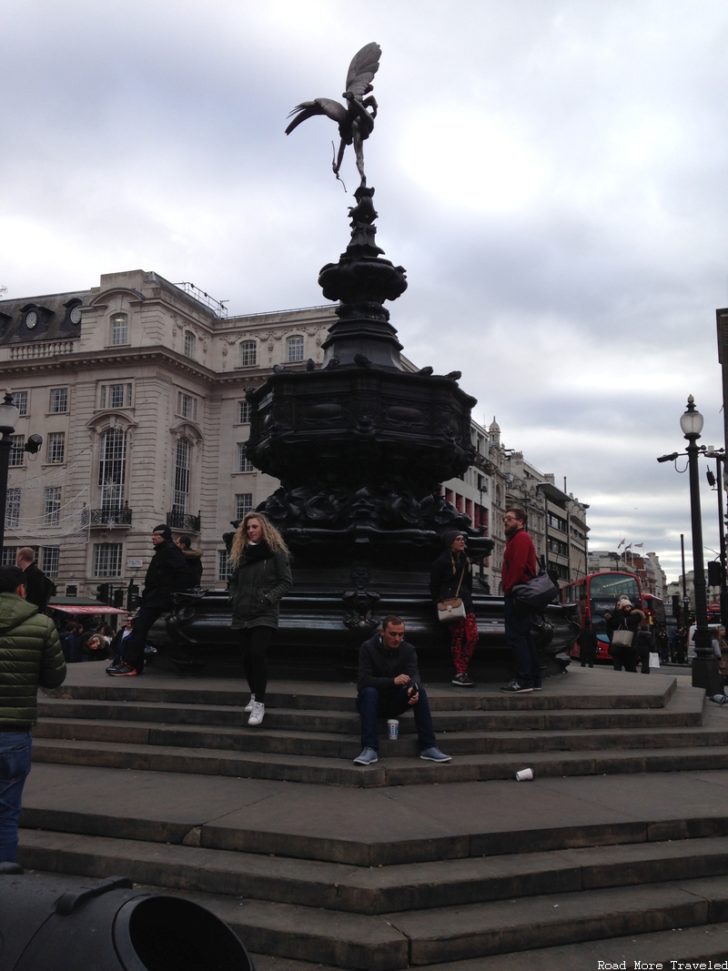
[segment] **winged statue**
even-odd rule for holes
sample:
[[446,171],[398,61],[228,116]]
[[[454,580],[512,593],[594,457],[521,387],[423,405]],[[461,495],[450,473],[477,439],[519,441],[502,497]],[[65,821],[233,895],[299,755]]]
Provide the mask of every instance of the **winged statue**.
[[317,115],[324,115],[337,123],[339,128],[340,142],[336,158],[332,165],[334,174],[338,177],[346,146],[353,145],[362,186],[366,185],[363,152],[363,143],[372,132],[377,112],[377,101],[370,93],[373,89],[372,81],[379,67],[381,48],[377,43],[371,42],[363,47],[352,59],[346,79],[346,89],[343,94],[346,104],[327,98],[318,98],[297,105],[289,114],[293,119],[285,130],[288,136],[301,122]]

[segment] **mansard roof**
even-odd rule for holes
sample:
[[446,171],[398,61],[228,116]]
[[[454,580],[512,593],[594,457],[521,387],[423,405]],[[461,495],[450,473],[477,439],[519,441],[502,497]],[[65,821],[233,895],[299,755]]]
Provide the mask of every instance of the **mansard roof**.
[[80,316],[79,309],[88,304],[90,291],[82,291],[6,300],[0,301],[0,344],[27,343],[31,342],[74,338],[80,335]]

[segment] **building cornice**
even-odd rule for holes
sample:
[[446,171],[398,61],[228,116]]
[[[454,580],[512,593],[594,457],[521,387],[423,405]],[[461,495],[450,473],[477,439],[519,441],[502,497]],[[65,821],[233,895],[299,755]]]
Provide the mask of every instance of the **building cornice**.
[[[248,387],[261,384],[270,377],[273,369],[252,367],[233,369],[229,371],[216,371],[178,352],[160,345],[139,347],[104,348],[103,352],[97,351],[74,352],[45,358],[31,357],[24,359],[0,361],[0,375],[4,376],[59,372],[66,370],[78,371],[85,366],[92,366],[96,370],[116,372],[120,367],[131,364],[153,364],[162,365],[193,376],[207,384],[216,386],[233,385]],[[307,370],[305,363],[285,365],[285,369],[294,372]]]

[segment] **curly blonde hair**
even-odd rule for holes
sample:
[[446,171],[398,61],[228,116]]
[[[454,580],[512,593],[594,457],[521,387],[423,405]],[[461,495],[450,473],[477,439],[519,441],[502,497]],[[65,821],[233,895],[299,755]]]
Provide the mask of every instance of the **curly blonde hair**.
[[261,525],[264,540],[273,552],[279,552],[288,553],[288,549],[282,535],[264,514],[252,510],[245,515],[235,532],[231,546],[230,563],[234,569],[238,566],[249,543],[247,536],[247,525],[252,520],[257,520]]

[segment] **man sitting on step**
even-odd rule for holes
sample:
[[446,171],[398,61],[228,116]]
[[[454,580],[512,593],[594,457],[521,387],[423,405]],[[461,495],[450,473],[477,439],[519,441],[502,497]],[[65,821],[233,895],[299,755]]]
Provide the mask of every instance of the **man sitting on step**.
[[378,761],[377,717],[394,717],[412,708],[420,747],[420,759],[436,762],[449,762],[451,757],[441,752],[437,746],[426,691],[420,684],[417,656],[414,646],[404,640],[405,624],[401,618],[394,616],[384,617],[381,630],[361,645],[359,652],[357,706],[360,714],[362,752],[352,761],[359,765],[371,765]]

